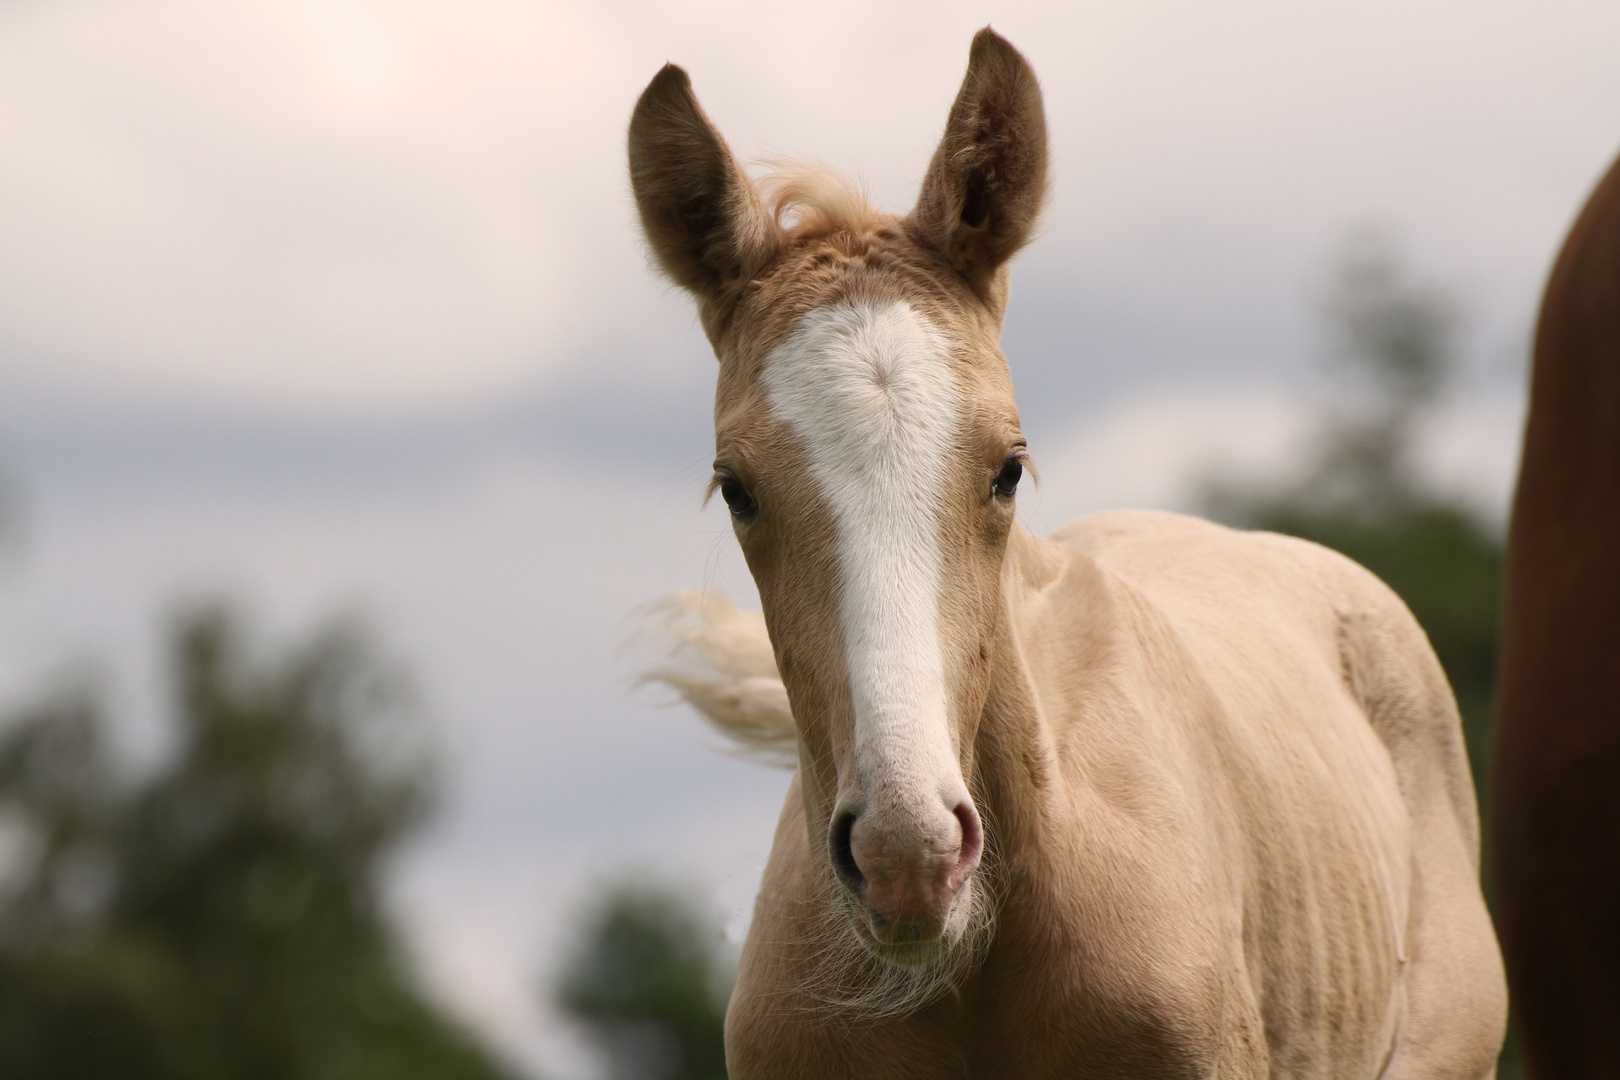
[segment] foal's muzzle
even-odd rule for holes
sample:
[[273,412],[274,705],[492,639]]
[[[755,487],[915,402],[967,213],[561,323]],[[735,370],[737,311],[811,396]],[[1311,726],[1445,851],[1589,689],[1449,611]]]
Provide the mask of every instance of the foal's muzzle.
[[859,900],[865,919],[862,928],[876,944],[887,946],[921,945],[938,941],[951,930],[958,900],[982,857],[983,827],[971,800],[963,796],[950,805],[943,801],[923,814],[892,808],[888,813],[844,811],[835,816],[829,834],[831,863],[843,883]]

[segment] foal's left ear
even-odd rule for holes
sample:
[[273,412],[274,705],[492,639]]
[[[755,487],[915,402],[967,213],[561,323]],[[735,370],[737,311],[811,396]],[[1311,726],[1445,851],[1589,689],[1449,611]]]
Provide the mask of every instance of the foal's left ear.
[[945,133],[931,163],[912,219],[925,239],[938,249],[998,313],[1005,302],[1005,282],[1000,272],[1009,258],[1030,239],[1046,191],[1047,137],[1041,93],[1033,71],[1021,54],[987,26],[973,40],[967,72],[949,116]]

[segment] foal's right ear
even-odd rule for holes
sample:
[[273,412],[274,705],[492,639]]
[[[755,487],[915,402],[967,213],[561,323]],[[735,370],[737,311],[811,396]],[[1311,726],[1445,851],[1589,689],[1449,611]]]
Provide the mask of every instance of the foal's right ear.
[[780,248],[779,232],[751,183],[697,102],[686,71],[668,63],[641,94],[630,122],[628,142],[630,178],[645,235],[662,269],[678,284],[695,294],[712,337],[714,320],[723,315],[742,287],[768,266]]

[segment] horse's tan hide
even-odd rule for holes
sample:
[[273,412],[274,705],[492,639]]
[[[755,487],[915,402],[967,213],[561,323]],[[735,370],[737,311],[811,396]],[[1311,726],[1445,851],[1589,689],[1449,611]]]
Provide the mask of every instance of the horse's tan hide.
[[[874,1024],[824,1003],[828,889],[806,846],[798,784],[786,800],[730,1015],[733,1078],[1100,1076],[1490,1077],[1506,1014],[1501,964],[1477,883],[1478,821],[1454,700],[1424,635],[1400,601],[1367,571],[1316,544],[1159,513],[1107,513],[1078,520],[1046,541],[1017,531],[1007,550],[992,688],[977,750],[976,795],[989,820],[999,903],[994,947],[959,990],[911,1017]],[[731,636],[742,626],[719,608]]]

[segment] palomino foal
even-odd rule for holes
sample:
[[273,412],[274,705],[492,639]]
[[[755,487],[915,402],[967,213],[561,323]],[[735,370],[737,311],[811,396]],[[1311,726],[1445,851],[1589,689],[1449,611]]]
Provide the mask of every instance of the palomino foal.
[[904,218],[878,213],[836,180],[811,172],[774,178],[764,200],[701,110],[683,70],[668,65],[642,94],[629,128],[630,175],[647,238],[664,272],[693,294],[718,359],[715,478],[764,603],[762,622],[711,598],[675,600],[676,658],[659,674],[747,744],[792,749],[798,770],[776,834],[726,1026],[733,1078],[1478,1077],[1492,1075],[1506,1011],[1499,956],[1477,883],[1478,822],[1455,706],[1428,642],[1399,600],[1362,569],[1311,544],[1157,513],[1098,514],[1040,540],[1014,526],[1014,497],[1027,457],[998,333],[1007,298],[1007,262],[1030,236],[1045,185],[1045,124],[1037,82],[1021,55],[989,30],[981,32],[915,209]]

